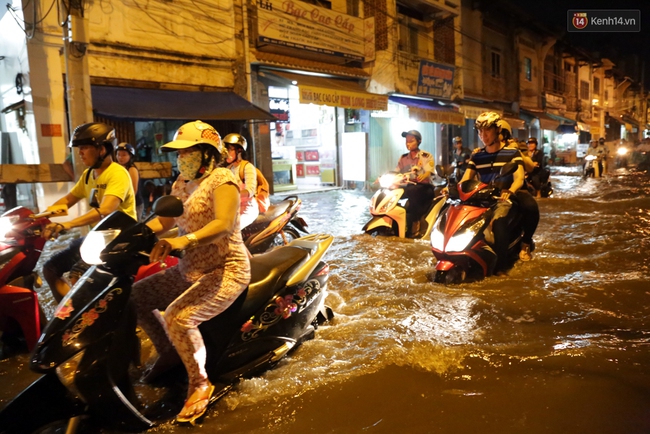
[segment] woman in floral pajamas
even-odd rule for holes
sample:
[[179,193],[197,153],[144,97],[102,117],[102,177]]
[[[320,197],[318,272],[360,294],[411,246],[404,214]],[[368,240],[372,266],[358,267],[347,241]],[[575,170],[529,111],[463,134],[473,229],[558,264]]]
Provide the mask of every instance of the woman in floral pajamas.
[[[163,233],[178,224],[180,236],[160,240],[151,252],[151,262],[164,260],[171,250],[186,250],[185,256],[175,266],[134,284],[132,298],[136,305],[139,323],[151,339],[158,353],[158,358],[148,375],[149,379],[177,364],[179,356],[186,368],[189,380],[187,399],[183,408],[177,417],[178,422],[192,422],[204,414],[214,389],[205,372],[206,350],[198,325],[214,317],[226,310],[246,288],[250,279],[250,267],[247,252],[242,240],[239,228],[239,189],[237,180],[229,170],[222,167],[225,153],[219,134],[213,127],[198,120],[181,126],[172,141],[162,147],[162,151],[177,151],[180,176],[174,184],[171,194],[180,198],[184,204],[183,216],[175,218],[158,217],[147,224],[155,233]],[[155,312],[156,308],[165,311],[162,324]]]

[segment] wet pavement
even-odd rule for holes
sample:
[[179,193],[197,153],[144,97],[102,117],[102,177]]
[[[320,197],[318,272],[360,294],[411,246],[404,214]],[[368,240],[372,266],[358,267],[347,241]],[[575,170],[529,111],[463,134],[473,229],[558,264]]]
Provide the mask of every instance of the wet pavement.
[[[369,219],[368,206],[371,191],[341,190],[300,194],[304,204],[300,212],[312,232],[332,233],[336,238],[326,257],[331,267],[328,303],[335,311],[335,319],[272,370],[259,377],[240,382],[232,392],[212,407],[201,424],[192,428],[166,423],[149,432],[240,433],[261,432],[282,433],[466,433],[650,433],[650,311],[648,279],[650,236],[650,175],[622,169],[603,179],[583,179],[571,168],[557,168],[552,177],[555,193],[551,199],[540,199],[541,221],[535,238],[537,248],[532,262],[516,264],[507,276],[456,286],[445,286],[429,281],[433,260],[428,241],[373,237],[361,234],[361,227]],[[26,367],[28,355],[22,352],[0,362],[0,406],[36,377]],[[51,315],[54,305],[42,289],[41,300]]]

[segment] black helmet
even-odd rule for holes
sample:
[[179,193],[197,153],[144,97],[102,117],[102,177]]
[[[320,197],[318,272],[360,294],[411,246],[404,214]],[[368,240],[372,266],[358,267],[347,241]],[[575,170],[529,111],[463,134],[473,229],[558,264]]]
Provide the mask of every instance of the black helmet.
[[604,137],[600,137],[598,141],[600,144],[604,144],[605,143],[605,139]]
[[462,141],[462,137],[458,136],[457,136],[453,138],[453,143],[463,142]]
[[103,123],[92,122],[78,126],[74,131],[68,147],[76,147],[86,145],[90,145],[98,147],[103,145],[108,153],[112,154],[114,149],[118,143],[115,130],[114,128]]
[[125,142],[123,142],[119,144],[115,150],[116,152],[120,150],[127,151],[132,156],[130,157],[135,157],[135,151],[134,147],[130,144]]
[[530,137],[527,141],[527,143],[535,143],[533,144],[538,145],[538,141],[536,137]]
[[233,145],[235,145],[240,146],[245,152],[247,149],[247,141],[242,135],[235,133],[230,133],[223,138],[223,143],[227,146],[228,144]]

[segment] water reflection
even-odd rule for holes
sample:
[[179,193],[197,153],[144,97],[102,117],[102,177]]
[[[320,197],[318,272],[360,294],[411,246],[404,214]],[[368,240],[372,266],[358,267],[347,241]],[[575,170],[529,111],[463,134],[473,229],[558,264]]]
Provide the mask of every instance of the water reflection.
[[[647,175],[627,171],[604,179],[583,179],[574,168],[553,174],[554,198],[539,200],[542,217],[537,234],[534,261],[518,264],[505,276],[453,287],[431,283],[427,276],[434,264],[428,241],[370,237],[360,233],[369,216],[370,191],[338,191],[301,195],[304,205],[300,212],[313,232],[328,232],[337,236],[327,256],[331,272],[328,301],[337,315],[332,323],[317,329],[317,338],[302,345],[274,369],[257,378],[245,380],[211,409],[203,424],[191,432],[313,432],[317,433],[404,432],[407,423],[411,432],[470,432],[495,433],[588,432],[593,433],[650,432],[650,375],[648,371],[650,340],[650,311],[648,281],[650,226],[650,181]],[[165,424],[154,432],[179,432],[185,429]]]

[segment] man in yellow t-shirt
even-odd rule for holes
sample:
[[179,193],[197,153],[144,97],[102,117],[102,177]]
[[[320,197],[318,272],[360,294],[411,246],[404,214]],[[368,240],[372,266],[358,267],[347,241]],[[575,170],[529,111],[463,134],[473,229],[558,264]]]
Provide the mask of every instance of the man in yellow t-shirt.
[[[43,237],[47,239],[58,236],[60,232],[87,225],[93,226],[104,217],[117,210],[125,213],[136,221],[135,198],[130,176],[124,167],[113,161],[113,151],[118,142],[113,128],[103,123],[89,123],[76,127],[69,147],[78,147],[81,160],[88,167],[68,194],[54,203],[49,209],[63,205],[70,207],[82,200],[90,200],[93,188],[97,191],[97,207],[76,218],[64,223],[51,223],[43,230]],[[62,278],[64,273],[70,271],[72,281],[89,267],[81,260],[79,252],[83,237],[72,241],[68,247],[52,256],[43,266],[43,274],[56,300],[60,301],[71,288]]]

